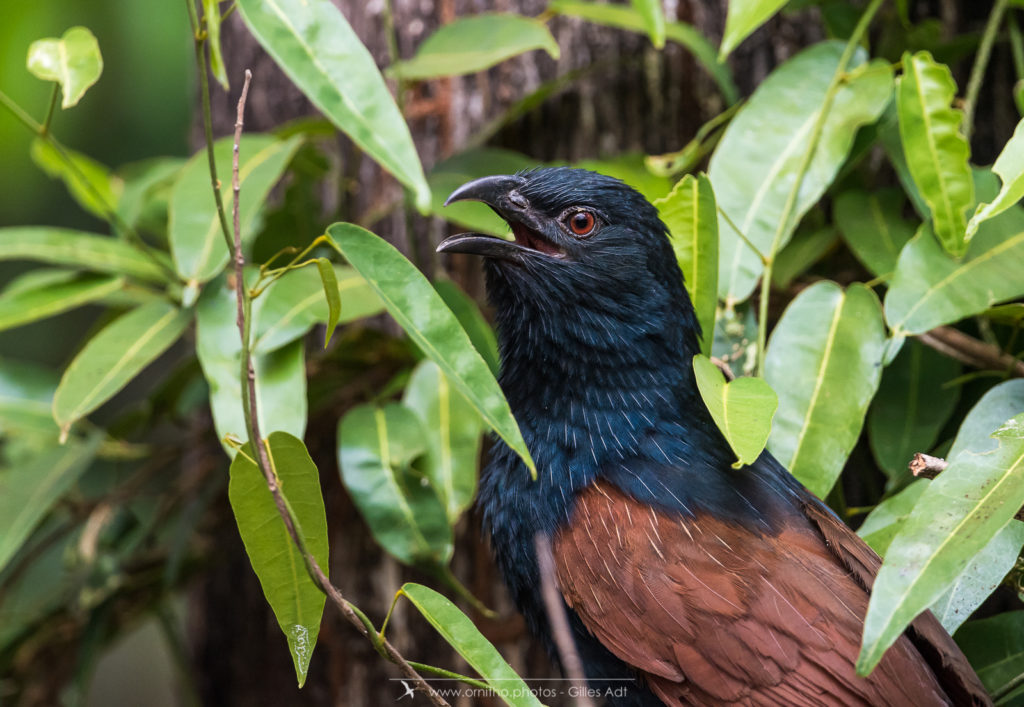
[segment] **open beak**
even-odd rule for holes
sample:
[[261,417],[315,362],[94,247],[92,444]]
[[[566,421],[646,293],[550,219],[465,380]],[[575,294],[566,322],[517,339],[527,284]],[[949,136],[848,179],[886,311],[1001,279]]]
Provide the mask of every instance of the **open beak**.
[[563,254],[559,248],[532,226],[539,226],[537,218],[530,209],[527,201],[517,190],[527,182],[523,177],[511,175],[499,175],[485,177],[466,183],[454,191],[445,202],[445,206],[458,201],[477,201],[488,205],[511,226],[515,240],[508,240],[480,233],[468,233],[451,236],[440,243],[436,252],[465,253],[508,260],[517,261],[527,254],[540,252],[558,258]]

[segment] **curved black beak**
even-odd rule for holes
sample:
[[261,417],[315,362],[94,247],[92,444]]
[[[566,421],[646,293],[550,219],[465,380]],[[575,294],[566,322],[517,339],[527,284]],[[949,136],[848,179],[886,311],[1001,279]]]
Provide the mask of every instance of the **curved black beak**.
[[[467,183],[455,190],[445,201],[445,206],[458,201],[477,201],[488,205],[500,216],[508,222],[511,209],[515,209],[516,196],[509,198],[513,191],[524,184],[526,180],[521,177],[505,175],[497,175],[480,178]],[[464,253],[498,258],[513,259],[517,257],[520,246],[514,242],[481,233],[466,233],[449,237],[438,245],[437,252]]]
[[455,190],[445,201],[444,206],[460,201],[478,201],[486,204],[503,216],[509,205],[508,197],[512,191],[526,183],[525,178],[512,175],[497,175],[480,178],[467,183]]

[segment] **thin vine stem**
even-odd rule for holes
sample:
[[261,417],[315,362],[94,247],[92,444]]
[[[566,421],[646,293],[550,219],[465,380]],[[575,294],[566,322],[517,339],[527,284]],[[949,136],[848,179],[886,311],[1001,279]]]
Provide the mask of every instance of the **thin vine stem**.
[[991,54],[992,49],[999,25],[1008,5],[1008,0],[996,0],[989,15],[970,74],[964,101],[964,112],[963,133],[969,144],[974,125],[974,115],[980,90]]

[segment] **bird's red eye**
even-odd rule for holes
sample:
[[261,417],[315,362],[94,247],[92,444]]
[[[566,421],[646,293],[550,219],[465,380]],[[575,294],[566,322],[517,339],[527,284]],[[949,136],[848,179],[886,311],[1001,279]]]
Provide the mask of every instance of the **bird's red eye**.
[[596,221],[594,214],[591,211],[581,210],[571,214],[568,219],[568,224],[571,231],[578,236],[585,236],[591,233],[595,227]]

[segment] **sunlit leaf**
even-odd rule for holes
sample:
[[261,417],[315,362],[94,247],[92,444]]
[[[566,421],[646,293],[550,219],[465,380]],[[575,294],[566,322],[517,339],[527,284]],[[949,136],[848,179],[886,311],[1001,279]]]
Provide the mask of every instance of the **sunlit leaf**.
[[969,241],[973,237],[981,223],[995,216],[1016,204],[1024,197],[1024,119],[1017,126],[1012,137],[1003,148],[991,169],[1002,179],[1002,189],[992,202],[980,204],[967,225],[966,237]]
[[633,152],[600,159],[588,159],[575,162],[572,166],[578,168],[586,169],[619,179],[638,191],[647,199],[651,201],[665,197],[669,192],[672,186],[672,181],[666,177],[652,173],[645,165],[645,155]]
[[720,56],[724,58],[735,49],[738,45],[786,4],[787,0],[728,0],[728,6],[725,29],[720,49]]
[[0,260],[31,260],[92,270],[133,277],[155,282],[164,282],[166,277],[160,268],[137,249],[123,241],[101,235],[67,229],[42,226],[0,227]]
[[[251,445],[247,443],[231,464],[228,496],[241,536],[253,568],[281,629],[286,636],[300,687],[304,684],[311,656],[317,640],[326,598],[308,574],[302,557],[289,535],[264,478],[255,462]],[[281,492],[294,512],[301,535],[310,553],[324,571],[328,571],[328,542],[326,514],[320,487],[318,471],[301,439],[283,432],[273,432],[268,437],[269,455]]]
[[123,278],[97,275],[85,275],[80,278],[12,293],[7,290],[0,294],[0,331],[49,317],[101,299],[107,295],[120,289],[124,283]]
[[861,190],[851,190],[841,193],[834,202],[834,216],[836,224],[853,253],[874,276],[886,275],[894,271],[901,250],[914,234],[914,226],[902,218],[904,198],[898,189],[881,189],[869,192]]
[[62,88],[62,108],[67,109],[77,104],[84,94],[100,77],[104,65],[98,43],[91,31],[85,27],[77,26],[67,30],[61,38],[47,38],[34,41],[29,47],[27,59],[27,68],[34,75],[42,80],[58,82]]
[[322,281],[325,298],[328,305],[328,318],[324,344],[325,348],[330,340],[340,317],[341,309],[341,301],[339,293],[339,284],[332,263],[325,258],[318,258],[316,264]]
[[477,304],[451,280],[438,279],[434,281],[434,288],[454,314],[469,337],[473,345],[484,359],[493,374],[497,377],[500,365],[496,339],[493,329],[484,318]]
[[105,166],[83,154],[67,148],[62,149],[72,164],[70,166],[51,143],[37,137],[32,143],[30,154],[34,163],[49,176],[63,181],[73,199],[88,212],[103,220],[109,220],[120,193],[123,189],[123,182],[112,174]]
[[717,426],[738,458],[734,466],[751,464],[759,457],[764,448],[771,430],[771,420],[778,406],[778,398],[770,386],[761,378],[743,377],[727,382],[718,367],[705,356],[699,355],[693,357],[693,366],[696,383],[702,398]]

